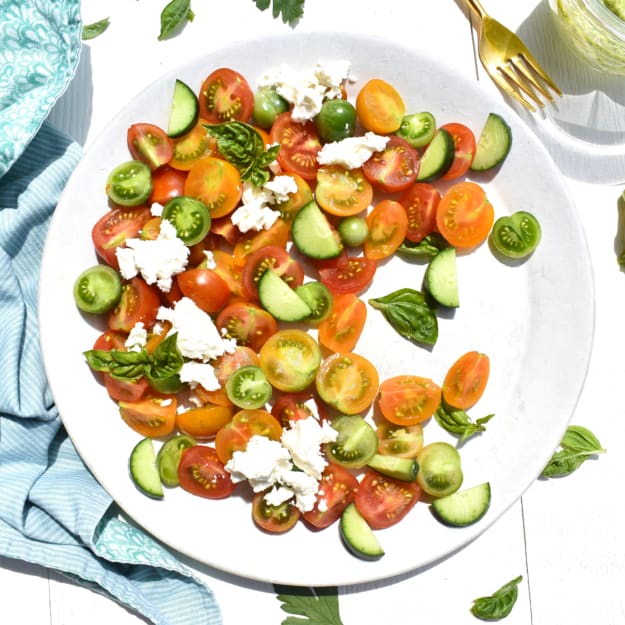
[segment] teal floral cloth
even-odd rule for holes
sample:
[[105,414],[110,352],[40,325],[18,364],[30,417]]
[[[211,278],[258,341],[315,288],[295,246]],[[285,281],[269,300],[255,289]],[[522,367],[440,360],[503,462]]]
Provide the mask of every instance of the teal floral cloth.
[[79,0],[0,0],[0,177],[4,174],[21,154],[37,132],[53,105],[66,89],[73,76],[79,60],[82,28]]
[[127,606],[156,625],[222,625],[221,611],[212,591],[179,562],[173,554],[139,528],[123,519],[114,503],[85,466],[64,429],[46,379],[39,342],[38,313],[39,268],[49,223],[63,188],[82,155],[82,149],[45,121],[48,111],[70,81],[79,58],[81,25],[78,0],[0,0],[0,355],[0,556],[26,561],[57,570],[68,577]]

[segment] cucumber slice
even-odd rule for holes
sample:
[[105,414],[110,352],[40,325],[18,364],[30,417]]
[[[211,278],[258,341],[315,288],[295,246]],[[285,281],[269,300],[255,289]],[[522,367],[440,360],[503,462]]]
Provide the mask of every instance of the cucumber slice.
[[268,268],[262,275],[258,283],[258,294],[260,303],[262,307],[280,321],[291,322],[300,321],[308,317],[313,313],[309,305],[284,281],[272,270]]
[[180,137],[190,131],[197,123],[199,116],[199,105],[198,98],[192,88],[182,81],[176,78],[170,111],[167,133],[169,137],[174,138]]
[[371,468],[386,476],[402,481],[410,482],[414,482],[419,469],[419,465],[416,459],[379,454],[375,454],[367,464]]
[[430,262],[427,268],[425,276],[426,286],[427,290],[437,303],[443,306],[451,308],[455,308],[459,307],[459,296],[457,272],[456,253],[455,248],[449,247],[438,252]]
[[306,256],[317,259],[327,259],[336,257],[343,251],[343,245],[339,235],[331,225],[328,219],[319,206],[313,200],[300,209],[293,219],[292,226],[292,238],[297,249]]
[[439,519],[447,524],[460,527],[471,525],[481,519],[485,514],[489,507],[491,499],[491,490],[489,482],[485,482],[476,486],[456,492],[450,495],[434,500],[432,504],[433,509]]
[[502,163],[510,151],[512,140],[512,136],[510,127],[504,119],[499,115],[495,113],[490,113],[478,139],[475,156],[470,167],[471,171],[483,171],[488,170]]
[[354,503],[350,503],[343,512],[340,521],[340,531],[342,539],[349,550],[358,557],[367,560],[378,560],[384,555],[384,551],[373,531],[356,507]]
[[131,477],[138,489],[148,496],[158,499],[162,499],[164,494],[156,459],[156,454],[154,448],[153,442],[151,438],[144,438],[136,444],[131,453],[129,460],[129,468]]
[[455,154],[455,145],[451,134],[443,128],[439,128],[431,141],[426,148],[421,158],[417,179],[418,181],[425,182],[434,180],[446,173],[451,166],[453,162]]

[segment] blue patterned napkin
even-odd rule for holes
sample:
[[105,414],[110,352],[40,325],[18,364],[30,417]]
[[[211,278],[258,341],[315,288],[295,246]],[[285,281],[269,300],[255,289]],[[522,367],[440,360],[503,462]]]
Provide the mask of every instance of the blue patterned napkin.
[[158,625],[220,625],[222,621],[219,607],[211,592],[159,544],[134,526],[118,518],[115,505],[85,467],[62,426],[46,381],[38,338],[37,302],[39,264],[49,222],[58,198],[81,154],[80,148],[45,122],[22,155],[0,180],[0,373],[0,555],[53,568],[137,611]]

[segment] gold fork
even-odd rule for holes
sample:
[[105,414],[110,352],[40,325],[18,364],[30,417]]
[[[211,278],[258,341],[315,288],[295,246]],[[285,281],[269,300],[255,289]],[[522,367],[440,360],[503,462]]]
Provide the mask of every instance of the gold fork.
[[554,99],[548,88],[561,97],[562,93],[518,37],[510,30],[488,15],[478,0],[466,0],[469,7],[477,17],[479,22],[476,28],[478,33],[478,53],[483,66],[497,86],[532,112],[536,111],[532,101],[539,107],[544,107],[543,97],[553,103]]

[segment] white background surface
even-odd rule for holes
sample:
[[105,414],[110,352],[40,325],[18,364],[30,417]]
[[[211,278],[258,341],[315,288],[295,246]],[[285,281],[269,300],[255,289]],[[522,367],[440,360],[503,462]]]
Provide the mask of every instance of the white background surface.
[[[624,150],[619,150],[625,91],[624,80],[597,76],[569,58],[551,27],[546,2],[530,0],[508,3],[483,2],[492,15],[521,34],[567,95],[549,115],[561,121],[567,115],[573,138],[550,140],[549,146],[563,171],[586,230],[596,283],[596,334],[589,375],[572,422],[591,428],[609,452],[564,479],[535,482],[518,503],[488,531],[463,550],[435,566],[386,582],[339,589],[343,625],[371,625],[385,622],[406,625],[418,622],[446,625],[478,622],[469,612],[473,598],[490,593],[517,575],[524,575],[517,604],[505,623],[509,625],[579,625],[583,624],[616,625],[625,622],[625,540],[622,533],[621,477],[625,468],[620,449],[624,426],[621,393],[625,364],[620,356],[625,337],[622,319],[625,285],[614,255],[619,219],[617,203],[623,185],[590,184],[587,179],[615,183],[625,181]],[[251,0],[230,0],[226,3],[194,2],[195,20],[174,40],[157,42],[161,2],[110,0],[105,5],[95,0],[83,0],[83,16],[86,24],[110,15],[112,25],[104,35],[86,44],[75,81],[53,112],[52,120],[86,147],[128,100],[163,73],[195,55],[258,32],[288,32],[288,27],[257,10]],[[478,81],[482,89],[498,94],[475,60],[473,35],[462,2],[345,2],[309,0],[298,31],[328,27],[387,36],[447,58]],[[133,625],[143,620],[104,598],[62,579],[56,573],[0,558],[0,614],[3,622],[72,625],[79,623]],[[221,604],[225,624],[279,625],[285,617],[271,587],[217,574],[207,579]],[[572,296],[570,306],[592,306]],[[535,124],[524,111],[510,107],[529,123]],[[599,165],[598,153],[614,152]],[[596,116],[598,102],[605,114]]]

